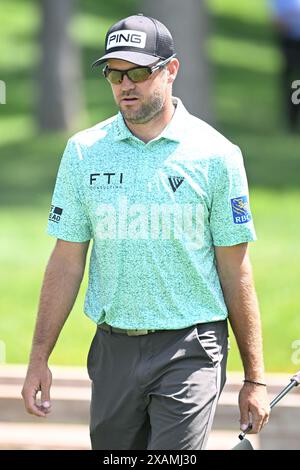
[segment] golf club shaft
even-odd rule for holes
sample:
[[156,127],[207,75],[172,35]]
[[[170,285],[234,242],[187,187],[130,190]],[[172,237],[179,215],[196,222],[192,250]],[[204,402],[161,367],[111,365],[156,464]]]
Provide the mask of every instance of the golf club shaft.
[[289,384],[281,391],[279,395],[278,395],[271,401],[270,406],[271,409],[292,389],[292,388],[298,385],[297,381],[292,379],[290,384]]

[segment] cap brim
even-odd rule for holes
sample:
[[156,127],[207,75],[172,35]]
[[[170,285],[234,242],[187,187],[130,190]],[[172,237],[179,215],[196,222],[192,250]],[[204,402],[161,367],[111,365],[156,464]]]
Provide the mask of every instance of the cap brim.
[[142,66],[148,66],[152,64],[160,58],[160,57],[149,55],[148,54],[129,51],[116,51],[107,54],[96,60],[92,65],[92,67],[98,66],[110,59],[116,59],[123,60]]

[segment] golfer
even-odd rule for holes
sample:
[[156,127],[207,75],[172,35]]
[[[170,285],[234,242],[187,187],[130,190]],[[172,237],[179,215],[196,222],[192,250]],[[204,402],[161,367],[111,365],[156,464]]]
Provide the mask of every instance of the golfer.
[[[101,64],[119,110],[117,115],[77,134],[69,140],[60,165],[49,216],[48,233],[58,239],[45,273],[30,361],[22,394],[29,413],[43,417],[50,412],[51,373],[48,367],[48,359],[75,301],[84,272],[89,244],[92,239],[89,269],[89,281],[85,302],[85,312],[96,325],[96,332],[89,350],[87,367],[92,383],[90,435],[93,449],[172,449],[203,449],[210,431],[218,399],[225,382],[227,351],[228,317],[236,338],[244,367],[245,378],[239,397],[241,428],[245,429],[252,423],[252,432],[257,433],[268,420],[269,408],[265,384],[260,319],[248,254],[248,242],[256,240],[249,204],[247,183],[240,150],[207,124],[189,113],[179,99],[172,96],[172,89],[179,67],[171,34],[160,21],[141,15],[124,18],[111,27],[106,35],[105,54],[93,64],[97,67]],[[41,391],[41,405],[36,400],[37,391]]]

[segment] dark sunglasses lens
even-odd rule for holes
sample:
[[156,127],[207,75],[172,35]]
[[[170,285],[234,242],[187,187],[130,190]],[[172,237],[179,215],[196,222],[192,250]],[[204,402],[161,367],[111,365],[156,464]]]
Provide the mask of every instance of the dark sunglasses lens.
[[[145,67],[140,67],[130,70],[128,70],[126,74],[131,81],[134,82],[141,82],[146,80],[150,77],[151,73],[151,69],[150,71],[149,68]],[[113,84],[119,84],[122,82],[124,73],[121,71],[111,69],[107,68],[104,72],[105,77]]]
[[147,80],[151,74],[151,71],[146,67],[141,67],[139,68],[133,69],[128,71],[127,74],[130,80],[134,82],[139,82]]
[[109,68],[106,72],[105,76],[111,83],[116,84],[120,84],[122,81],[122,74],[120,71],[114,70],[109,70]]

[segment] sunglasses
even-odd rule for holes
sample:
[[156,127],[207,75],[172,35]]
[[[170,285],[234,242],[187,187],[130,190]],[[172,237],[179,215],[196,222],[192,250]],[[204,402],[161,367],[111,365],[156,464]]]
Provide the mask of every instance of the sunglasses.
[[103,75],[110,83],[115,84],[121,84],[123,80],[124,74],[128,77],[131,82],[137,83],[145,81],[150,78],[151,75],[157,70],[165,66],[174,56],[174,55],[163,61],[158,63],[151,67],[147,66],[140,66],[125,70],[120,70],[109,68],[107,64],[103,71]]

